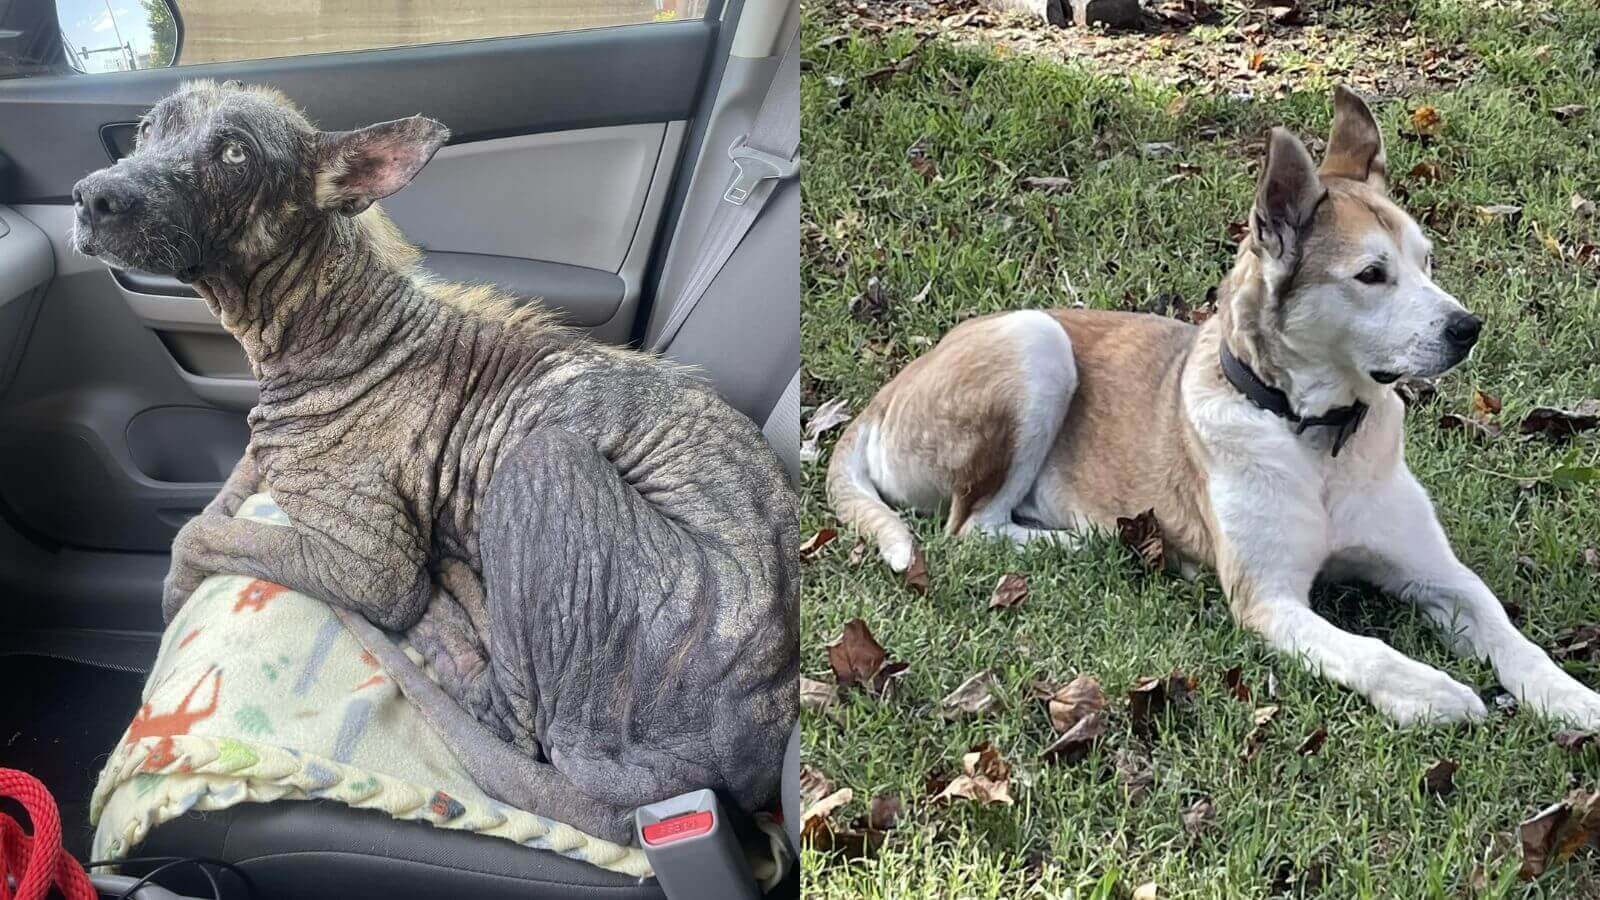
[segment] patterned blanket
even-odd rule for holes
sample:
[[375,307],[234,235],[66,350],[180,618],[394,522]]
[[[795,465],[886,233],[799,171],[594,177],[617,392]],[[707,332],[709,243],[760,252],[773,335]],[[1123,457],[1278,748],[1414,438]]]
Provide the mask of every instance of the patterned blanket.
[[[203,583],[168,627],[143,693],[143,704],[102,772],[91,803],[91,820],[97,827],[92,854],[99,859],[127,856],[154,827],[192,810],[220,810],[240,803],[319,798],[384,811],[395,818],[427,821],[438,827],[477,832],[586,861],[602,868],[642,877],[652,873],[642,850],[613,844],[544,817],[503,806],[480,792],[443,742],[323,603],[276,585],[239,576],[213,576]],[[237,515],[287,525],[269,496],[260,493],[246,501]],[[750,860],[757,877],[770,883],[783,865],[769,857]]]

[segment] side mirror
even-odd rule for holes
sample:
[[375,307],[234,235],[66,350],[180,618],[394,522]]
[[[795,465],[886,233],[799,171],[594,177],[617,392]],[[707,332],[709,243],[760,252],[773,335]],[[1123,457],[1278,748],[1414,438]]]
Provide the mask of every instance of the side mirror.
[[181,19],[171,0],[55,0],[65,60],[71,68],[82,73],[97,73],[170,67],[177,63],[182,43]]

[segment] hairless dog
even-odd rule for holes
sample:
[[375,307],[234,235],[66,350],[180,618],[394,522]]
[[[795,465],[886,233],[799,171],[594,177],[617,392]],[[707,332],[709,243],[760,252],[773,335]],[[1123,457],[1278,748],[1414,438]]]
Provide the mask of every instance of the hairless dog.
[[[689,374],[653,356],[598,345],[487,287],[441,283],[419,268],[420,255],[373,203],[405,186],[449,137],[443,125],[419,116],[340,133],[321,132],[272,89],[200,82],[164,99],[142,120],[134,153],[76,185],[75,247],[108,263],[171,274],[191,283],[245,350],[261,387],[247,450],[215,501],[179,531],[162,602],[168,620],[207,574],[227,571],[269,580],[329,602],[456,752],[483,789],[498,799],[618,842],[631,841],[634,807],[708,786],[749,811],[775,798],[786,741],[798,713],[797,503],[777,460],[754,425]],[[292,521],[290,528],[232,517],[243,498],[265,487]],[[435,685],[383,633],[404,631],[437,676]]]

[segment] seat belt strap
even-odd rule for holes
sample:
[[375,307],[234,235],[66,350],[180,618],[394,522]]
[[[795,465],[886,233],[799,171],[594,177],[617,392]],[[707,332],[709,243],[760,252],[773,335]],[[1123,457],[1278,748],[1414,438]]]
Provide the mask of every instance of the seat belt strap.
[[794,486],[799,488],[799,444],[801,427],[800,418],[800,372],[798,369],[770,411],[763,426],[763,433],[769,443],[777,452]]
[[795,178],[799,173],[800,112],[799,107],[799,33],[797,29],[786,47],[749,132],[734,141],[728,152],[736,170],[711,216],[698,246],[692,266],[680,289],[664,295],[670,298],[669,316],[648,348],[659,353],[671,342],[758,217],[780,182]]

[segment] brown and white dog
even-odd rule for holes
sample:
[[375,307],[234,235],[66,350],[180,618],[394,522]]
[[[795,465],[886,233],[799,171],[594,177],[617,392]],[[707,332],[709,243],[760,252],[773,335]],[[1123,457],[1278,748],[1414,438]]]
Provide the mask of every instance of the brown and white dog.
[[873,537],[889,567],[903,571],[915,554],[913,536],[890,505],[931,511],[949,506],[948,532],[1060,541],[1153,507],[1167,542],[1187,569],[1205,563],[1218,569],[1236,622],[1371,701],[1399,723],[1479,719],[1486,708],[1471,688],[1379,641],[1340,630],[1310,609],[1313,578],[1360,579],[1421,606],[1456,652],[1490,660],[1501,683],[1530,708],[1585,727],[1600,726],[1600,697],[1566,674],[1513,626],[1493,592],[1454,555],[1424,490],[1404,463],[1401,404],[1391,385],[1402,375],[1437,376],[1467,358],[1482,323],[1432,280],[1430,244],[1417,224],[1387,196],[1384,147],[1378,124],[1361,98],[1340,87],[1326,158],[1319,169],[1295,135],[1273,129],[1246,236],[1218,295],[1218,313],[1199,328],[1159,316],[1087,310],[1017,311],[965,321],[883,388],[844,434],[833,453],[826,487],[840,519]]

